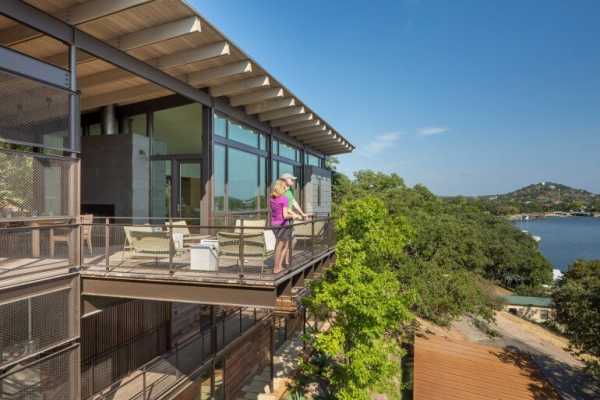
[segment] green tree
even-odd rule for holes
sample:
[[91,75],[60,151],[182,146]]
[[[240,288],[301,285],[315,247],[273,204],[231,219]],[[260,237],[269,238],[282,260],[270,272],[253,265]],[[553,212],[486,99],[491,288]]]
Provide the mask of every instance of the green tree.
[[[338,228],[337,259],[335,267],[311,287],[311,295],[305,301],[309,314],[329,325],[329,329],[322,331],[311,331],[308,343],[312,344],[312,354],[304,364],[304,372],[310,376],[317,376],[323,383],[328,397],[347,400],[368,399],[371,389],[393,394],[398,392],[401,350],[401,336],[404,326],[413,318],[410,309],[416,298],[412,290],[404,290],[400,284],[395,273],[388,267],[389,259],[393,258],[398,249],[402,251],[410,233],[409,227],[401,227],[390,230],[387,220],[389,216],[381,201],[373,197],[344,202],[339,211]],[[384,241],[385,234],[393,234],[394,247]],[[373,258],[377,251],[382,251],[383,255]]]
[[600,364],[598,360],[600,356],[600,260],[594,261],[577,261],[572,264],[559,283],[558,287],[553,296],[557,314],[557,321],[565,326],[565,332],[574,348],[581,353],[587,353],[597,358],[588,362],[588,366],[591,372],[600,380]]

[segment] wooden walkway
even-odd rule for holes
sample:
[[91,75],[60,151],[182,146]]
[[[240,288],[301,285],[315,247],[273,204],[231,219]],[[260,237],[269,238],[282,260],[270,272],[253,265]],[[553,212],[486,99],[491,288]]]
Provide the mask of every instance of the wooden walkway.
[[438,336],[427,335],[415,338],[414,374],[414,400],[558,400],[559,398],[549,384],[542,379],[536,368],[527,357],[511,349],[489,347],[465,341],[452,340]]

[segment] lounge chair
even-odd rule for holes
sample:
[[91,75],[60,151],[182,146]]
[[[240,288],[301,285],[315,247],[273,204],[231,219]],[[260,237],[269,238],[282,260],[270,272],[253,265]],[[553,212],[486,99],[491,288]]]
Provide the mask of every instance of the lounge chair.
[[193,243],[200,242],[201,240],[206,239],[210,237],[210,235],[192,234],[189,229],[186,220],[177,220],[179,221],[165,222],[165,226],[169,229],[170,225],[172,225],[173,233],[177,233],[183,235],[184,246],[189,247]]
[[266,225],[266,220],[262,219],[237,219],[235,225],[234,233],[242,233],[242,228],[252,228],[250,229],[244,229],[244,233],[257,233],[262,230],[265,242],[265,247],[268,253],[275,251],[276,240],[273,231],[269,229],[265,229]]
[[265,240],[265,220],[243,220],[243,228],[255,228],[242,232],[242,224],[235,228],[233,232],[217,232],[219,262],[224,258],[235,258],[238,267],[242,267],[246,264],[247,258],[252,258],[259,259],[260,263],[260,273],[263,274],[266,259],[271,256],[273,251],[267,248]]

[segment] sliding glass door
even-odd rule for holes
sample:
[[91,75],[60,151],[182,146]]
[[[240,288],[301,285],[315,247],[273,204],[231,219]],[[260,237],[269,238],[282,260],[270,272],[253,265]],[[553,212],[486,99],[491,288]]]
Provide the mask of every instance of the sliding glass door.
[[198,225],[200,216],[201,186],[201,160],[185,159],[160,159],[151,161],[151,211],[152,217],[165,218],[183,218]]

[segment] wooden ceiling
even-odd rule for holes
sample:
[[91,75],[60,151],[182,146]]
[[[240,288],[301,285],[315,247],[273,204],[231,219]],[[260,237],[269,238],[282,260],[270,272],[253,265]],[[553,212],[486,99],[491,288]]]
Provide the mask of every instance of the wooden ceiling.
[[[207,90],[214,97],[226,96],[233,107],[242,107],[247,114],[256,116],[262,121],[328,155],[350,152],[355,148],[328,123],[202,17],[182,0],[27,0],[28,3],[66,22],[195,87]],[[172,94],[168,89],[158,86],[88,54],[79,53],[77,70],[82,110],[92,110],[108,104],[122,105]],[[66,46],[60,42],[6,18],[0,18],[0,44],[65,68],[68,59]]]

